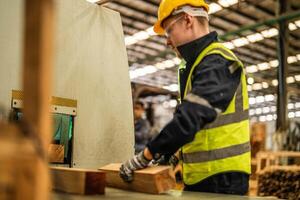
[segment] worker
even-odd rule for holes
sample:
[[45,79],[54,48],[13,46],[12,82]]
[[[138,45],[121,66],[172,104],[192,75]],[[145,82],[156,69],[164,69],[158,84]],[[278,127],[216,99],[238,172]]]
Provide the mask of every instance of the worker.
[[179,67],[179,94],[181,102],[176,111],[173,118],[161,131],[158,135],[150,141],[142,152],[122,164],[120,168],[120,175],[124,181],[133,181],[135,170],[146,168],[151,160],[158,160],[161,156],[173,154],[179,149],[182,166],[185,190],[190,191],[234,194],[243,195],[247,193],[249,176],[251,170],[250,163],[249,124],[248,110],[249,106],[245,73],[243,65],[233,52],[220,43],[216,32],[209,32],[208,17],[209,5],[203,0],[161,0],[158,11],[158,19],[154,26],[154,31],[160,35],[165,34],[168,44],[186,64]]
[[136,101],[134,105],[134,120],[135,138],[135,152],[136,154],[142,151],[145,147],[150,137],[150,128],[151,130],[150,124],[146,118],[145,117],[144,118],[145,110],[143,102],[139,101]]

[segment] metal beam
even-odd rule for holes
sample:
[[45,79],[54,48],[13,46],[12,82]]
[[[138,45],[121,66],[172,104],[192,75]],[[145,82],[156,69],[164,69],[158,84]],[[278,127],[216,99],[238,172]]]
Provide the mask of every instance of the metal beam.
[[[273,21],[278,22],[279,26],[278,45],[278,59],[279,63],[278,72],[277,77],[278,75],[278,84],[277,107],[277,115],[276,126],[277,132],[285,132],[287,128],[287,85],[286,80],[287,74],[288,68],[287,70],[288,64],[287,65],[288,43],[288,35],[289,31],[288,26],[288,18],[284,18],[282,17]],[[288,0],[279,0],[278,3],[278,15],[281,16],[286,16],[285,13],[287,13],[288,9]]]

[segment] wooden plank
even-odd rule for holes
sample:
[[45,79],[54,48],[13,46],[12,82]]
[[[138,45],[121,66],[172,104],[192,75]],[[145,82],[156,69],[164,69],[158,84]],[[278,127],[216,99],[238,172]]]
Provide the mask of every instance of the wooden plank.
[[50,144],[48,150],[48,156],[49,162],[58,163],[63,163],[64,161],[64,147],[63,145],[55,144]]
[[133,182],[129,183],[123,181],[119,176],[119,169],[122,164],[114,163],[101,167],[100,170],[106,172],[106,185],[112,187],[140,192],[146,193],[157,194],[163,193],[171,189],[175,188],[176,184],[173,172],[172,173],[171,167],[167,166],[158,166],[150,167],[140,170],[135,171],[134,178]]
[[51,167],[51,171],[53,182],[53,189],[59,191],[68,193],[79,194],[104,194],[105,192],[105,173],[97,170],[81,169],[72,168],[56,167]]
[[35,149],[37,153],[37,161],[31,163],[31,173],[24,177],[24,179],[29,179],[28,183],[27,187],[18,188],[20,196],[15,199],[49,200],[50,178],[48,170],[47,154],[48,146],[50,142],[51,135],[50,106],[51,86],[53,62],[53,44],[54,10],[54,0],[27,0],[24,2],[25,10],[24,43],[23,48],[23,71],[24,111],[23,128],[27,135],[29,135],[35,145]]

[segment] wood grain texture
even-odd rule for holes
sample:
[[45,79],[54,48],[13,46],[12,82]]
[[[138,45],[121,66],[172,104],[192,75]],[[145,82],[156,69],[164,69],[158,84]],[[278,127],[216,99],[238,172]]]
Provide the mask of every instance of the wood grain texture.
[[105,173],[97,170],[81,169],[70,168],[56,167],[51,167],[52,181],[53,179],[52,185],[53,183],[52,188],[57,191],[76,194],[104,194],[105,192]]
[[48,156],[49,162],[56,163],[63,163],[64,161],[64,146],[62,145],[54,144],[50,144],[48,150]]
[[106,172],[106,185],[112,187],[140,192],[146,193],[157,194],[163,193],[171,189],[175,188],[175,179],[171,169],[169,166],[160,166],[150,167],[141,170],[135,171],[134,178],[133,182],[129,183],[124,182],[119,176],[119,169],[122,164],[116,163],[101,167],[100,170]]

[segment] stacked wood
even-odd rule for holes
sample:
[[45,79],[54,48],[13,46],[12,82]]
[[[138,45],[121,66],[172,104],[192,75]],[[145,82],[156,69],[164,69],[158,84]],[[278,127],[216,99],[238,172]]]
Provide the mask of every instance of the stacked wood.
[[289,199],[291,200],[300,199],[300,171],[292,171],[278,170],[274,170],[276,171],[267,172],[260,175],[259,174],[258,183],[258,195],[261,196],[275,196],[282,199]]
[[52,187],[54,190],[69,193],[86,195],[86,194],[90,195],[91,194],[104,194],[105,190],[105,173],[97,170],[85,169],[68,168],[62,167],[51,167],[51,172],[53,181],[52,182]]
[[125,182],[120,178],[119,173],[119,169],[122,164],[116,163],[110,164],[100,168],[100,170],[106,172],[106,186],[113,187],[128,190],[136,191],[146,193],[157,194],[167,192],[167,191],[176,187],[174,172],[172,171],[170,166],[158,166],[150,167],[140,170],[134,171],[134,180],[130,183]]

